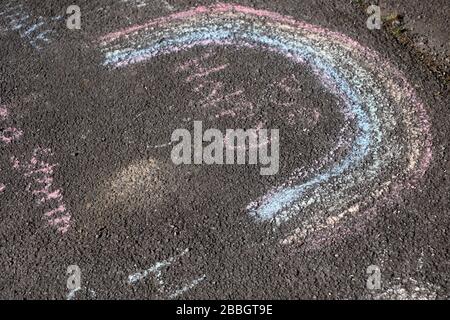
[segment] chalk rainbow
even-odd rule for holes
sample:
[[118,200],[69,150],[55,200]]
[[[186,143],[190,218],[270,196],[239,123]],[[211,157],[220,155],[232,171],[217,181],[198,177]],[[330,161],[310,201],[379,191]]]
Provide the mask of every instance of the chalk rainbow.
[[384,200],[397,197],[404,188],[414,188],[427,169],[432,158],[432,142],[430,132],[430,123],[425,106],[420,102],[413,89],[402,74],[390,63],[382,59],[380,55],[342,34],[271,12],[232,4],[217,4],[210,6],[203,6],[177,13],[105,35],[99,41],[105,56],[104,65],[119,68],[146,61],[158,56],[188,50],[196,46],[229,46],[237,48],[253,48],[279,55],[305,67],[311,68],[323,85],[346,103],[341,112],[347,123],[330,154],[306,171],[296,170],[286,182],[274,188],[248,206],[247,211],[259,220],[275,222],[277,226],[287,226],[297,238],[305,238],[311,233],[335,226],[350,216],[360,215]]

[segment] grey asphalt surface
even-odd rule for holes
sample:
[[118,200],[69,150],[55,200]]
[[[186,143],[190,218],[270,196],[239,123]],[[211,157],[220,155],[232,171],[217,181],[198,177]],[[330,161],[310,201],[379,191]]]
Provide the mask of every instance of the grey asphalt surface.
[[[195,50],[156,60],[142,68],[133,68],[119,75],[102,66],[102,53],[91,44],[99,37],[112,31],[212,1],[118,1],[45,0],[41,1],[19,1],[28,15],[45,21],[51,33],[46,34],[47,41],[22,37],[5,16],[0,16],[0,106],[9,106],[7,125],[0,123],[1,130],[11,127],[21,128],[23,135],[17,141],[0,145],[0,181],[5,187],[0,193],[0,299],[375,299],[448,299],[450,295],[450,214],[449,147],[450,125],[448,84],[425,65],[409,47],[405,47],[386,30],[367,30],[366,16],[359,3],[341,0],[277,1],[233,1],[247,6],[269,10],[342,33],[378,52],[404,73],[421,98],[430,108],[433,142],[433,161],[418,189],[407,191],[398,202],[377,209],[377,214],[351,235],[334,239],[318,250],[307,250],[300,246],[282,246],[270,225],[255,222],[242,210],[253,199],[283,180],[283,176],[261,177],[255,168],[235,166],[174,166],[170,161],[170,148],[154,148],[169,141],[171,132],[189,117],[205,117],[202,113],[192,114],[187,110],[192,89],[180,83],[180,75],[172,71],[173,66],[204,54],[207,49]],[[304,150],[302,161],[306,166],[329,147],[343,121],[331,111],[337,100],[322,88],[311,72],[300,70],[302,93],[298,98],[305,107],[320,105],[326,120],[315,127],[315,133],[298,140],[288,139],[297,132],[289,127],[281,146],[281,171],[285,173],[295,168],[296,151]],[[211,62],[236,61],[219,79],[235,89],[251,81],[254,99],[271,84],[271,80],[290,71],[290,64],[276,57],[247,50],[237,52],[217,48]],[[36,157],[53,167],[52,191],[61,190],[72,221],[71,229],[62,236],[42,218],[46,209],[32,191],[38,190],[24,163],[30,164],[37,149]],[[64,20],[49,18],[63,15],[70,4],[78,4],[82,12],[82,30],[67,30]],[[373,291],[366,288],[366,268],[371,265],[380,266],[382,276],[382,289]],[[82,289],[69,295],[66,271],[69,265],[80,266]],[[409,16],[429,16],[430,1],[425,8],[420,5],[403,7]],[[450,3],[438,0],[442,21],[448,21]],[[129,276],[138,272],[144,277],[130,284]],[[286,120],[274,112],[273,123],[278,124]],[[448,42],[448,34],[440,32],[438,38]],[[299,126],[310,129],[311,124],[305,119]],[[434,22],[432,14],[427,25],[431,30]],[[0,13],[8,1],[0,0]],[[156,265],[157,271],[141,273]],[[148,167],[149,158],[159,165]],[[440,46],[432,48],[443,56]]]
[[394,1],[380,1],[379,4],[382,10],[387,13],[400,16],[402,28],[410,38],[414,46],[419,53],[429,55],[434,62],[447,72],[447,80],[450,67],[450,39],[448,31],[449,19],[448,1],[433,1],[427,2],[415,1],[398,0]]

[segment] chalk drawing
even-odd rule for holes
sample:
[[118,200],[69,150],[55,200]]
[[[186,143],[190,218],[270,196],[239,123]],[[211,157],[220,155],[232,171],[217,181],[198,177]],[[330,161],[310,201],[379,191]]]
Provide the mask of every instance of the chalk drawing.
[[200,68],[199,72],[194,74],[187,77],[186,81],[189,82],[190,82],[196,79],[208,76],[214,73],[216,73],[225,69],[230,65],[228,64],[224,64],[219,66],[211,68]]
[[97,294],[96,293],[94,290],[86,288],[78,288],[71,290],[67,295],[66,300],[74,300],[76,296],[77,293],[83,291],[87,291],[90,297],[95,299]]
[[[293,101],[293,103],[291,98],[302,93],[301,81],[293,73],[292,75],[277,79],[272,83],[272,87],[268,89],[275,92],[280,92],[280,94],[272,94],[270,97],[270,101],[284,110],[280,111],[287,113],[287,117],[286,126],[304,125],[303,131],[308,132],[317,125],[321,116],[320,112],[315,108],[311,109],[299,108],[299,102]],[[299,123],[299,121],[306,119],[306,123]]]
[[420,282],[410,277],[407,281],[400,281],[400,279],[397,279],[391,283],[380,293],[376,292],[371,295],[371,298],[375,300],[437,300],[437,292],[442,288],[427,282]]
[[7,119],[8,117],[8,108],[7,110],[6,106],[1,106],[0,104],[0,120],[2,120],[2,121]]
[[[154,279],[157,286],[157,290],[159,295],[159,298],[174,299],[182,295],[197,286],[206,279],[206,274],[190,281],[185,281],[181,287],[177,288],[173,285],[168,284],[164,277],[164,269],[176,263],[189,252],[189,249],[185,249],[179,254],[162,261],[157,262],[152,266],[146,270],[129,275],[127,281],[129,285],[134,285],[150,276]],[[84,287],[82,288],[77,288],[69,291],[66,297],[67,300],[74,300],[79,292],[85,291],[92,298],[96,298],[97,294],[96,290]]]
[[[224,82],[212,79],[211,76],[219,73],[225,70],[229,67],[229,63],[212,66],[207,66],[214,58],[213,52],[207,52],[199,57],[186,62],[181,63],[175,67],[176,73],[185,73],[184,81],[193,85],[192,91],[200,95],[199,100],[196,104],[200,105],[201,108],[209,110],[213,114],[208,118],[212,121],[226,117],[238,118],[251,118],[254,114],[254,105],[249,101],[247,101],[244,95],[245,91],[241,89],[232,91],[225,87]],[[229,105],[224,108],[223,104]]]
[[173,142],[167,142],[169,143],[159,144],[160,145],[147,146],[147,148],[149,148],[158,149],[165,148],[169,147],[173,145]]
[[173,286],[167,284],[164,279],[163,272],[164,269],[170,266],[188,253],[190,249],[186,249],[179,254],[168,259],[163,261],[157,262],[152,266],[144,271],[138,272],[128,276],[128,283],[132,285],[150,276],[154,277],[158,290],[159,294],[170,299],[173,299],[183,294],[193,288],[206,279],[206,275],[202,275],[202,276],[189,282],[178,289],[173,289]]
[[[199,111],[206,110],[209,114],[208,119],[213,121],[225,118],[237,118],[241,119],[252,118],[255,114],[254,104],[247,100],[245,96],[245,90],[229,90],[222,81],[213,80],[212,76],[219,74],[224,71],[229,67],[229,63],[214,65],[214,54],[211,52],[206,52],[199,57],[181,62],[174,68],[175,73],[183,81],[192,85],[192,93],[197,95],[198,99],[194,104],[199,105]],[[171,146],[173,142],[149,146],[147,148],[159,149]],[[257,130],[262,128],[263,124],[259,121],[253,128]],[[185,122],[189,122],[193,119],[181,119]],[[204,112],[200,112],[201,116],[204,116]],[[212,62],[214,66],[208,66]],[[191,99],[189,103],[195,102]],[[259,146],[250,146],[256,148]],[[225,145],[228,142],[224,141]]]
[[190,290],[196,286],[201,282],[206,279],[206,275],[204,275],[200,277],[191,281],[190,283],[177,290],[173,293],[169,295],[169,299],[173,299],[181,295]]
[[17,4],[16,2],[11,1],[0,7],[0,23],[3,19],[9,25],[9,29],[15,31],[19,32],[20,37],[26,40],[34,48],[38,50],[42,49],[47,44],[51,43],[52,34],[55,33],[54,22],[62,20],[64,17],[60,15],[46,18],[41,16],[33,17],[29,11],[21,4]]
[[[212,115],[208,116],[208,120],[219,120],[224,118],[245,119],[250,119],[255,116],[256,106],[245,97],[245,90],[242,89],[231,91],[227,88],[223,82],[212,79],[210,76],[217,74],[225,70],[229,67],[229,63],[212,66],[212,67],[205,64],[210,63],[214,56],[211,52],[207,52],[197,59],[193,59],[187,62],[183,62],[175,67],[175,71],[187,73],[187,75],[184,79],[185,82],[193,84],[193,92],[201,95],[197,104],[203,109],[207,109]],[[257,149],[270,142],[271,140],[261,139],[263,142],[246,146],[235,146],[226,139],[223,142],[228,149]],[[256,124],[251,128],[256,130],[256,141],[259,141],[259,131],[264,128],[265,124],[259,119]]]
[[149,276],[149,275],[154,274],[159,284],[163,285],[164,284],[163,280],[160,279],[162,275],[161,269],[165,267],[170,266],[174,261],[183,256],[189,252],[189,249],[185,249],[183,252],[178,255],[175,256],[163,261],[155,263],[153,266],[146,270],[142,272],[133,274],[128,277],[128,280],[129,284],[132,284],[144,279]]
[[326,88],[346,103],[339,109],[347,121],[353,123],[356,130],[342,131],[349,136],[337,138],[336,143],[351,143],[345,156],[329,155],[332,161],[309,169],[306,175],[300,170],[296,170],[286,182],[273,188],[247,206],[247,212],[257,220],[272,223],[286,234],[286,243],[304,243],[311,238],[323,239],[340,235],[336,230],[353,217],[369,217],[379,203],[397,199],[401,191],[410,188],[415,188],[427,169],[432,158],[432,144],[429,119],[426,108],[401,72],[378,54],[342,34],[271,12],[238,5],[220,3],[210,6],[201,6],[107,34],[98,40],[105,57],[103,65],[115,68],[121,68],[146,61],[154,57],[188,50],[198,46],[220,45],[232,48],[254,48],[285,57],[303,67],[310,68]]
[[[26,161],[15,156],[10,156],[10,161],[13,169],[21,173],[29,181],[26,190],[32,194],[35,199],[38,206],[45,208],[44,215],[50,225],[56,228],[59,232],[64,233],[68,231],[70,224],[71,215],[67,210],[63,198],[63,193],[62,189],[55,188],[53,174],[57,164],[48,163],[47,159],[53,155],[50,149],[37,147],[33,151],[30,159]],[[9,127],[2,129],[3,125],[8,123],[10,119],[10,114],[11,106],[0,105],[0,141],[7,145],[20,139],[25,134],[21,129],[13,127]],[[0,184],[0,194],[5,188],[4,184]]]
[[8,127],[10,128],[2,129],[0,131],[0,141],[4,142],[4,143],[8,144],[14,141],[19,139],[23,134],[22,130],[12,127]]
[[139,8],[147,6],[147,1],[143,0],[122,0],[120,1],[126,4],[131,4],[136,7]]
[[164,6],[164,7],[170,11],[172,11],[176,9],[175,6],[171,5],[167,0],[159,0]]
[[[0,141],[4,143],[5,144],[10,144],[13,140],[18,139],[23,135],[22,131],[18,129],[10,127],[3,129],[4,126],[7,125],[6,121],[9,117],[9,113],[8,109],[6,105],[0,105]],[[6,185],[4,183],[0,183],[0,194],[4,193],[6,189]]]
[[13,155],[10,160],[14,169],[20,172],[30,181],[27,186],[26,190],[31,193],[34,197],[38,206],[44,208],[44,216],[50,226],[55,227],[60,233],[66,233],[70,226],[71,215],[68,211],[64,202],[62,189],[58,189],[54,187],[54,179],[53,177],[55,169],[58,165],[49,163],[47,159],[53,155],[50,149],[38,148],[34,148],[31,158],[27,161],[20,160]]
[[14,127],[8,126],[7,121],[8,119],[9,121],[9,111],[6,105],[0,105],[0,142],[2,142],[5,144],[9,144],[13,142],[14,141],[18,140],[23,136],[23,132],[21,129]]
[[74,299],[77,292],[81,290],[81,288],[77,288],[72,290],[68,293],[66,300],[72,300]]
[[127,4],[127,5],[131,5],[138,8],[142,8],[147,6],[150,5],[161,7],[161,6],[165,9],[169,11],[171,11],[175,10],[175,7],[168,3],[167,1],[163,0],[121,0],[121,2]]

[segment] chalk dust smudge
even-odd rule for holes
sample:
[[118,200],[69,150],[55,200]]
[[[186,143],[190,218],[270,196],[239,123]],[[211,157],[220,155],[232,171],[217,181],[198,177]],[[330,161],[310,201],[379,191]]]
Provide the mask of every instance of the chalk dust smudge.
[[149,202],[154,202],[158,203],[163,200],[160,195],[162,190],[167,188],[166,181],[165,172],[160,163],[153,159],[135,161],[124,168],[119,169],[108,179],[102,185],[95,200],[94,208],[102,210],[113,207],[119,204],[129,203],[136,207],[143,206]]

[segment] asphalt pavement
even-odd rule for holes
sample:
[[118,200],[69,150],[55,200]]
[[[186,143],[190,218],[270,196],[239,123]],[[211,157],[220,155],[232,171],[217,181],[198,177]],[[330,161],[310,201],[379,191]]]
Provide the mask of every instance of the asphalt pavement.
[[[135,0],[78,0],[0,1],[0,299],[448,299],[450,295],[450,180],[450,131],[448,69],[448,30],[450,3],[442,1],[393,8],[392,4],[381,4],[382,28],[368,29],[367,2],[336,0],[225,1]],[[279,169],[275,175],[260,175],[261,164],[173,164],[171,134],[178,129],[193,130],[194,121],[202,121],[204,129],[279,129]],[[394,8],[407,17],[423,17],[426,27],[400,33],[396,29]],[[77,4],[81,13],[81,29],[67,28],[68,6]],[[431,40],[424,53],[417,44],[418,38]],[[440,12],[435,19],[430,9]]]

